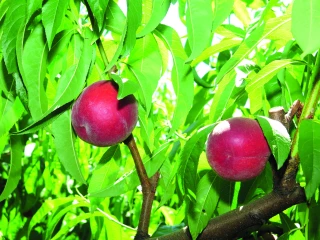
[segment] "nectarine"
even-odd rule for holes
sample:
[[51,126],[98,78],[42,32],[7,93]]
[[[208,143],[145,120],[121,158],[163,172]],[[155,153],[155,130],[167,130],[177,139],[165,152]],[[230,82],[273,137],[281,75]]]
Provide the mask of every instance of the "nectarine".
[[208,162],[216,173],[223,178],[232,181],[242,181],[254,178],[260,174],[263,170],[270,155],[270,149],[261,129],[257,121],[252,119],[241,117],[234,117],[220,122],[215,127],[208,138],[206,151]]
[[98,146],[109,146],[114,145],[123,141],[129,136],[137,123],[138,111],[137,102],[133,95],[130,95],[120,100],[117,99],[118,91],[118,85],[113,81],[102,80],[92,84],[86,88],[75,102],[72,108],[72,116],[71,114],[73,128],[78,136],[83,140],[91,144]]

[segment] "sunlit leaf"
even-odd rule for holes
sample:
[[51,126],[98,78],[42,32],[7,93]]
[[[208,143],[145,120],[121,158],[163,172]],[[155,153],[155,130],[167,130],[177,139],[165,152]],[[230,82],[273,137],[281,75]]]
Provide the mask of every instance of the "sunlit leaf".
[[141,22],[142,16],[142,0],[127,0],[127,27],[126,36],[124,42],[123,55],[128,55],[131,50],[134,46],[136,41],[136,32]]
[[68,1],[60,0],[48,0],[45,4],[42,9],[42,18],[43,24],[45,28],[45,31],[47,38],[49,49],[50,49],[54,38],[57,33],[59,28],[61,24],[68,6]]
[[17,72],[18,68],[17,69],[16,51],[15,47],[16,47],[17,34],[24,23],[26,15],[26,4],[24,0],[19,0],[15,1],[11,1],[8,9],[6,13],[4,22],[3,23],[3,31],[4,33],[1,38],[1,42],[2,50],[7,69],[9,73]]
[[[187,62],[192,60],[200,54],[203,50],[209,43],[211,34],[213,16],[211,4],[211,0],[187,0],[186,20],[188,36],[191,52],[190,56],[188,57]],[[203,22],[205,18],[205,23]]]
[[54,136],[54,140],[58,156],[62,164],[67,171],[78,181],[83,184],[87,183],[82,173],[75,148],[74,141],[74,136],[73,129],[71,123],[71,115],[70,111],[66,111],[66,112],[62,114],[53,122],[52,127],[52,131]]
[[283,31],[290,29],[291,25],[291,15],[284,15],[277,18],[273,18],[269,20],[264,24],[260,26],[253,30],[249,36],[245,39],[234,54],[222,68],[217,77],[218,82],[230,71],[231,71],[244,59],[257,47],[259,43],[265,39],[271,38],[274,40],[278,39],[282,39],[283,35]]
[[163,41],[172,55],[173,63],[173,67],[171,75],[171,78],[175,93],[177,97],[177,101],[171,122],[171,126],[170,133],[173,133],[180,125],[186,117],[188,112],[191,108],[193,100],[193,80],[192,71],[190,67],[185,64],[186,56],[180,40],[178,35],[175,30],[167,26],[163,25],[159,25],[156,32],[157,36]]
[[310,0],[306,1],[302,0],[295,0],[293,4],[292,11],[292,32],[294,37],[299,45],[303,51],[302,57],[315,51],[320,48],[320,37],[318,29],[320,28],[320,24],[319,20],[320,16],[320,2],[316,0]]
[[148,18],[146,21],[145,25],[143,26],[142,30],[138,31],[137,36],[138,37],[142,37],[154,30],[160,23],[167,13],[168,10],[170,5],[170,0],[150,0],[147,2],[150,2],[152,6],[150,10],[150,6],[143,6],[143,10],[145,10],[145,12],[143,12],[143,17],[148,16]]
[[203,61],[207,59],[211,56],[213,56],[213,55],[223,51],[228,50],[236,46],[240,45],[242,41],[241,40],[233,39],[225,39],[227,40],[223,40],[220,42],[207,48],[196,58],[191,62],[191,66],[194,66]]
[[229,15],[232,10],[234,2],[234,0],[214,0],[213,3],[214,10],[213,13],[213,22],[211,31],[213,31],[214,32],[218,26],[220,26]]
[[196,201],[191,207],[188,213],[188,221],[191,234],[194,240],[199,235],[206,226],[211,218],[219,200],[219,194],[214,187],[220,180],[218,176],[212,171],[210,171],[202,177],[197,187],[196,196]]
[[162,59],[158,47],[156,40],[152,34],[149,34],[144,37],[137,40],[135,46],[132,50],[127,63],[129,66],[129,68],[137,78],[139,85],[139,95],[141,96],[142,102],[148,114],[150,110],[152,101],[152,96],[158,85],[158,81],[160,80],[162,67]]
[[299,155],[301,164],[306,180],[306,188],[305,188],[307,199],[310,199],[314,195],[316,190],[320,185],[320,161],[317,160],[320,158],[320,122],[313,120],[303,120],[300,125],[299,132]]
[[210,125],[201,129],[197,132],[187,141],[182,150],[180,156],[180,169],[179,167],[177,178],[180,189],[182,193],[188,195],[189,195],[192,191],[194,195],[196,191],[196,185],[198,180],[197,173],[197,168],[200,154],[204,151],[204,145],[209,133],[211,132],[214,126]]
[[232,93],[235,87],[235,79],[236,73],[235,71],[231,71],[226,75],[218,85],[217,88],[218,88],[214,96],[213,101],[211,105],[209,118],[211,122],[215,122],[219,120],[222,116],[230,99]]
[[[114,178],[113,179],[107,178],[109,177],[104,171],[99,171],[95,182],[91,181],[90,184],[91,187],[89,192],[90,196],[95,197],[106,197],[117,196],[121,194],[131,190],[141,184],[137,175],[136,168],[128,172],[117,172],[117,175],[111,174]],[[145,168],[148,175],[150,177],[152,176],[158,171],[165,159],[164,155],[170,144],[167,143],[163,145],[153,153],[152,157],[145,160],[144,163]],[[119,176],[120,173],[123,176]],[[104,183],[108,185],[104,185]]]
[[274,156],[276,160],[277,164],[277,168],[279,169],[281,168],[288,157],[290,152],[291,142],[290,136],[284,125],[278,121],[261,116],[258,116],[257,119],[260,125],[267,140],[272,153]]
[[87,1],[89,5],[95,19],[97,23],[99,31],[101,31],[106,16],[105,15],[106,13],[109,0],[97,0],[99,1],[93,0],[89,0]]
[[34,29],[32,33],[29,37],[25,44],[22,59],[22,63],[24,71],[24,82],[26,86],[28,93],[29,107],[31,114],[34,119],[39,119],[47,109],[47,98],[45,93],[44,84],[44,80],[46,72],[47,59],[48,51],[48,47],[45,41],[44,28],[39,24]]
[[22,116],[25,110],[19,98],[16,98],[13,104],[10,107],[10,104],[8,104],[9,108],[5,110],[7,111],[1,113],[0,120],[0,136],[2,136],[7,133],[9,132],[9,131],[14,125]]
[[10,195],[15,189],[16,188],[21,177],[21,166],[22,164],[21,159],[23,154],[23,150],[24,146],[23,146],[21,137],[19,136],[11,136],[10,141],[11,149],[10,168],[6,184],[0,196],[0,201],[2,201],[10,196]]

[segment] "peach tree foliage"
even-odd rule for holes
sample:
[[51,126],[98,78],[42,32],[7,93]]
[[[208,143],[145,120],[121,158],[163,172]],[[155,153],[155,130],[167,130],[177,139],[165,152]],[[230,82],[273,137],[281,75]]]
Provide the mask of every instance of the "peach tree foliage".
[[[319,73],[319,25],[320,3],[316,0],[277,1],[253,0],[66,0],[0,0],[0,154],[0,236],[6,239],[125,239],[153,237],[168,239],[243,238],[266,236],[282,239],[318,239],[320,170]],[[84,88],[98,81],[111,79],[119,85],[118,100],[133,93],[138,103],[138,123],[132,133],[134,140],[107,147],[95,147],[79,139],[75,134],[71,124],[71,107]],[[218,122],[239,115],[258,120],[268,142],[272,155],[263,172],[254,179],[242,182],[231,182],[218,177],[207,162],[205,149],[207,137]],[[280,114],[280,119],[271,116],[270,110],[281,106],[287,114]],[[136,167],[134,161],[140,156],[144,166]],[[146,213],[149,217],[147,222],[142,218]]]

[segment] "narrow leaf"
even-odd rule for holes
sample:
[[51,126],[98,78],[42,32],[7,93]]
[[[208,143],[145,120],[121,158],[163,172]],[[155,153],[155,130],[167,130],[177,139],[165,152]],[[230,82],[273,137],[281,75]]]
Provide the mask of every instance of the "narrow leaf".
[[306,55],[312,53],[320,48],[320,35],[318,29],[320,28],[320,24],[319,20],[320,16],[320,2],[317,0],[310,0],[306,1],[302,0],[296,0],[293,2],[292,13],[292,32],[294,37],[299,45],[303,49],[302,59]]
[[149,18],[142,29],[137,33],[137,37],[142,37],[153,31],[160,23],[166,15],[168,10],[170,6],[171,1],[169,0],[152,0],[152,7],[151,11],[146,7],[142,8],[147,12],[143,12],[143,18],[145,15],[149,15]]
[[188,221],[191,234],[193,239],[196,239],[197,237],[207,225],[209,221],[212,217],[214,210],[215,210],[219,200],[219,194],[214,187],[219,181],[219,177],[212,171],[210,171],[202,177],[197,187],[196,197],[196,201],[192,204],[188,213]]
[[84,201],[78,196],[71,196],[67,197],[62,197],[55,199],[47,199],[41,206],[33,216],[28,226],[28,236],[30,236],[30,234],[34,226],[35,228],[36,224],[40,223],[42,219],[46,217],[46,215],[50,213],[51,212],[55,212],[59,207],[64,205],[65,204],[71,203],[76,200],[77,201]]
[[21,177],[21,164],[24,147],[21,141],[21,137],[19,136],[11,136],[10,141],[11,149],[10,168],[7,181],[5,186],[0,196],[0,201],[2,201],[7,198],[8,198],[11,193],[15,190]]
[[26,2],[23,0],[17,0],[15,1],[10,1],[9,8],[6,13],[5,18],[3,25],[3,35],[1,36],[1,40],[2,50],[8,73],[18,72],[17,62],[16,55],[16,48],[17,34],[24,23],[25,25],[26,9]]
[[66,111],[66,112],[62,114],[53,122],[52,126],[52,130],[54,137],[54,141],[56,148],[57,153],[62,164],[67,171],[78,181],[83,184],[87,183],[81,171],[74,144],[74,135],[71,123],[71,115],[70,111]]
[[213,3],[214,3],[213,22],[211,31],[214,32],[224,21],[230,14],[233,8],[234,0],[214,0]]
[[193,67],[197,65],[199,63],[207,59],[215,54],[228,50],[236,46],[240,45],[242,41],[241,40],[231,39],[225,39],[216,44],[211,46],[206,49],[196,58],[191,62],[191,66]]
[[283,60],[276,60],[263,67],[261,71],[255,75],[253,79],[250,80],[246,87],[247,92],[251,92],[256,90],[256,89],[261,87],[272,79],[272,77],[276,75],[281,69],[285,68],[294,64],[298,64],[301,65],[305,64],[304,62],[297,60],[289,59],[285,59]]
[[149,34],[144,37],[137,40],[135,46],[132,50],[127,63],[129,65],[129,69],[136,75],[140,87],[139,89],[140,95],[143,95],[142,99],[148,115],[150,110],[152,101],[152,96],[158,85],[158,81],[160,80],[162,67],[162,59],[159,51],[157,42],[152,34]]
[[13,103],[10,108],[9,108],[4,112],[1,113],[0,122],[0,137],[4,135],[9,132],[9,131],[14,125],[21,117],[25,110],[19,98],[17,97]]
[[50,49],[54,38],[58,31],[66,12],[68,5],[68,1],[62,0],[48,0],[45,4],[42,9],[42,18],[43,24],[45,28],[45,32],[47,37],[49,49]]
[[[116,176],[112,170],[109,174],[112,173],[109,176],[108,173],[102,171],[98,171],[94,183],[92,180],[90,183],[90,189],[89,193],[91,197],[106,197],[117,196],[131,190],[135,188],[141,184],[137,175],[136,168],[128,172],[124,172],[118,171]],[[165,154],[169,146],[169,142],[160,147],[154,152],[150,158],[144,160],[144,164],[149,177],[153,176],[159,169],[165,160],[166,159]],[[113,164],[112,162],[109,164]]]
[[320,185],[320,160],[319,162],[320,156],[320,122],[315,120],[303,120],[300,125],[299,130],[299,139],[298,144],[300,161],[306,180],[306,186],[305,188],[307,199],[309,199],[314,195],[316,190]]
[[[211,32],[213,16],[211,4],[211,0],[187,0],[187,5],[186,20],[188,36],[189,43],[190,45],[191,53],[189,57],[186,61],[188,62],[192,60],[200,54],[209,43],[210,41]],[[202,22],[205,18],[206,23]]]
[[243,42],[239,47],[235,53],[227,62],[221,69],[217,77],[217,82],[220,82],[225,75],[232,70],[243,60],[255,49],[262,40],[267,39],[271,39],[275,40],[283,38],[283,32],[285,32],[291,28],[291,15],[285,15],[280,17],[270,19],[264,24],[258,27],[254,30],[252,32]]
[[103,26],[103,24],[105,20],[105,13],[106,13],[109,0],[87,0],[91,10],[93,14],[95,19],[98,26],[99,31],[101,31]]
[[142,16],[142,0],[127,0],[127,26],[126,37],[124,43],[123,55],[125,56],[128,55],[131,50],[134,46],[136,41],[136,32],[141,22]]
[[204,151],[204,145],[208,135],[213,129],[214,125],[209,125],[195,133],[185,144],[180,155],[180,166],[178,171],[177,180],[182,194],[193,194],[190,192],[196,193],[196,187],[198,179],[197,175],[197,171],[200,154]]
[[177,101],[171,122],[170,134],[177,130],[177,129],[183,122],[192,106],[193,98],[193,78],[192,71],[189,65],[185,65],[186,55],[179,37],[175,30],[167,26],[163,25],[159,25],[157,29],[156,34],[165,44],[169,51],[171,52],[173,61],[173,67],[171,75],[171,78],[175,93],[177,97]]
[[282,124],[278,121],[261,116],[258,116],[257,119],[260,125],[267,140],[272,153],[274,156],[276,160],[277,164],[277,168],[279,169],[281,168],[288,157],[290,152],[291,142],[290,136],[284,125]]
[[235,80],[236,72],[234,71],[230,71],[229,73],[225,75],[221,82],[219,83],[217,88],[218,88],[214,96],[213,101],[210,108],[210,112],[209,116],[210,122],[215,122],[219,120],[227,109],[227,106],[230,99],[233,91],[236,86],[235,85]]
[[47,99],[44,87],[44,80],[46,72],[47,59],[48,51],[48,47],[45,41],[44,29],[41,24],[40,24],[35,27],[33,31],[27,40],[24,49],[22,57],[22,63],[24,71],[24,82],[26,86],[28,93],[28,98],[29,108],[31,112],[33,119],[39,119],[47,109]]
[[63,74],[59,80],[59,86],[58,84],[57,94],[53,106],[48,110],[49,112],[53,110],[58,106],[61,106],[75,99],[81,92],[84,86],[85,82],[93,56],[94,46],[96,45],[91,45],[89,38],[82,39],[79,35],[74,35],[76,41],[75,45],[79,45],[83,44],[83,46],[78,62],[67,69],[67,71]]

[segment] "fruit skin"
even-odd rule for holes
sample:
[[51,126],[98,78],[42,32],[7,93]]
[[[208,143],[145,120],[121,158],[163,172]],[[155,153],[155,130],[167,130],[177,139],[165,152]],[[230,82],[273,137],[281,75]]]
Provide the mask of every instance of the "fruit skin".
[[257,121],[252,119],[240,117],[235,117],[222,121],[217,125],[215,127],[208,137],[206,153],[208,161],[210,165],[218,175],[225,179],[232,181],[243,181],[251,179],[259,175],[263,170],[270,155],[270,149],[261,129]]
[[114,145],[123,141],[129,136],[136,125],[138,117],[138,105],[133,95],[130,95],[120,100],[117,99],[118,89],[118,85],[113,81],[100,80],[100,81],[94,83],[86,88],[75,102],[72,108],[71,118],[73,127],[77,135],[83,140],[91,144],[102,147]]

